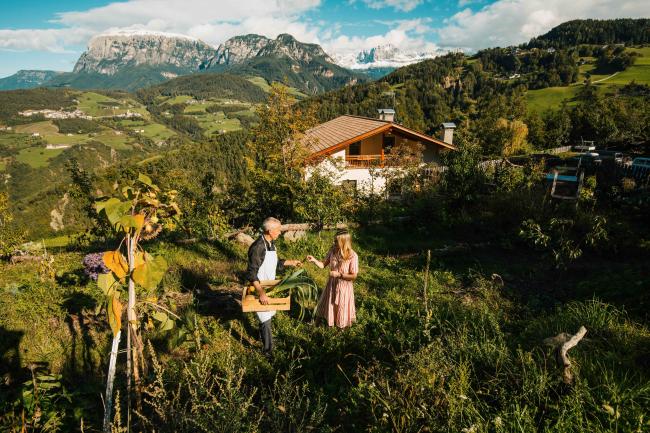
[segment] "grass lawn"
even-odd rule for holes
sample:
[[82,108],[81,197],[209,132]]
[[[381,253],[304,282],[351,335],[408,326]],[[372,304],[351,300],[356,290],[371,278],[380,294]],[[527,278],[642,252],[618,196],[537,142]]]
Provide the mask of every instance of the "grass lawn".
[[21,125],[20,125],[15,128],[16,132],[30,134],[37,133],[43,136],[49,134],[58,134],[58,128],[50,121],[43,121],[39,122]]
[[248,77],[247,80],[256,85],[266,92],[270,92],[271,87],[268,83],[263,77],[256,76],[254,77]]
[[143,129],[145,132],[141,134],[146,137],[156,141],[166,140],[176,135],[176,133],[162,124],[155,123],[143,126],[138,129]]
[[58,145],[64,144],[71,145],[83,143],[88,141],[92,138],[85,134],[74,134],[68,135],[59,133],[57,126],[50,121],[44,121],[40,122],[17,126],[16,131],[29,134],[38,133],[40,136],[46,143]]
[[[256,76],[254,77],[249,77],[246,79],[259,87],[266,92],[270,92],[271,86],[263,77]],[[309,96],[295,88],[289,86],[288,93],[300,99],[308,98]]]
[[127,150],[133,148],[130,144],[132,138],[125,134],[120,135],[116,135],[115,132],[116,131],[108,130],[97,135],[92,139],[111,147],[116,150]]
[[18,150],[29,147],[32,147],[40,143],[40,139],[27,134],[15,133],[0,133],[0,148],[11,150]]
[[199,103],[195,104],[187,105],[184,110],[184,114],[189,114],[204,113],[206,112],[206,108],[214,104],[210,103],[212,102],[207,102],[205,103]]
[[[110,116],[118,114],[122,114],[126,112],[126,108],[118,101],[112,98],[92,92],[85,92],[78,96],[78,108],[85,113],[93,117],[106,116]],[[111,105],[117,108],[110,108]]]
[[220,131],[224,131],[229,132],[236,131],[241,129],[241,125],[239,119],[230,119],[226,118],[222,111],[216,113],[212,113],[200,115],[195,115],[194,118],[198,121],[206,136],[209,136]]
[[592,72],[596,70],[596,58],[592,57],[586,57],[582,58],[587,62],[579,67],[580,71],[580,75],[578,82],[566,87],[553,87],[535,90],[529,90],[526,95],[528,109],[539,112],[549,109],[555,109],[561,106],[562,101],[567,100],[570,105],[572,99],[576,96],[584,79],[587,72],[589,71],[592,83],[598,81],[595,85],[599,93],[604,93],[614,90],[615,87],[625,85],[633,81],[639,84],[650,84],[650,47],[644,47],[642,48],[628,48],[629,51],[634,51],[639,53],[643,56],[636,59],[636,63],[624,71],[620,72],[615,75],[609,73],[601,74],[603,73],[595,74]]
[[610,79],[606,80],[607,83],[614,84],[626,84],[634,80],[638,84],[650,84],[650,46],[642,49],[635,49],[632,51],[641,52],[642,57],[637,58],[635,64]]
[[529,90],[526,94],[527,106],[529,110],[540,112],[550,109],[555,109],[559,108],[564,100],[569,100],[573,98],[577,95],[579,87],[573,86],[569,87],[555,87],[533,90]]
[[170,105],[178,104],[183,103],[187,103],[188,100],[193,99],[193,97],[188,95],[178,95],[178,96],[171,98],[164,99],[160,102]]
[[20,151],[16,158],[17,161],[27,164],[34,168],[45,167],[49,165],[49,160],[57,156],[66,149],[46,149],[43,147],[31,147]]
[[141,119],[122,119],[116,122],[121,127],[126,128],[130,128],[140,126],[144,126],[148,123],[145,120]]
[[45,247],[50,248],[60,248],[65,247],[68,245],[72,238],[72,236],[68,235],[63,235],[57,237],[45,239],[43,241]]
[[[551,87],[543,89],[531,90],[527,91],[526,95],[527,105],[528,109],[537,112],[542,112],[548,109],[559,109],[563,101],[567,101],[568,105],[572,105],[576,104],[573,100],[577,95],[582,85],[573,85],[566,87]],[[603,94],[612,91],[615,86],[608,81],[595,84],[598,93]]]

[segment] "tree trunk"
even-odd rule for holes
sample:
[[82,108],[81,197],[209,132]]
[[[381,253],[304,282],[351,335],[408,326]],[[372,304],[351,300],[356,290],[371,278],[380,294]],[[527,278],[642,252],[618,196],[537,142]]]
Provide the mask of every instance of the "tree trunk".
[[114,336],[110,355],[109,368],[107,378],[107,383],[105,395],[103,429],[104,433],[110,433],[111,431],[110,425],[111,419],[112,403],[113,405],[112,397],[116,366],[117,355],[120,341],[121,331],[119,331]]

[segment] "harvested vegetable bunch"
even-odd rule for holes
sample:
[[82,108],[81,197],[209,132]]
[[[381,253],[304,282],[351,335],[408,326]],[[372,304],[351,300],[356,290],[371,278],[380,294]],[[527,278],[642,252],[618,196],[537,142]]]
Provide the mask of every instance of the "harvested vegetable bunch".
[[318,287],[304,269],[298,269],[290,275],[286,277],[270,290],[266,292],[267,296],[283,297],[290,295],[294,295],[296,301],[300,307],[300,319],[304,318],[305,305],[312,301],[317,303],[319,296],[319,291]]

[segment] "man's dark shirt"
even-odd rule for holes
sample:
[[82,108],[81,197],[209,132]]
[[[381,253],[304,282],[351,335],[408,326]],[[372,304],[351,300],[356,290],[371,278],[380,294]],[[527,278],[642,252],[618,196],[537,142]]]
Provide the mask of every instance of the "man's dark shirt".
[[[252,283],[259,280],[257,276],[259,270],[264,260],[266,254],[266,250],[274,251],[276,250],[274,242],[272,240],[269,244],[262,235],[249,247],[248,254],[248,265],[246,273],[246,280]],[[278,258],[278,262],[276,272],[279,273],[283,272],[285,268],[284,263],[286,261]]]

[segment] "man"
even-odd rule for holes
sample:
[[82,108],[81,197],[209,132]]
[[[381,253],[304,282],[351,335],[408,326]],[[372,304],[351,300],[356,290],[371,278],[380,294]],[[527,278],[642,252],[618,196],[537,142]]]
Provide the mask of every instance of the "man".
[[[263,233],[250,247],[248,251],[248,266],[246,274],[247,278],[256,289],[261,304],[266,305],[269,303],[269,299],[260,283],[261,280],[276,280],[276,272],[282,272],[286,266],[292,267],[301,265],[301,262],[297,260],[282,260],[278,258],[274,242],[278,238],[281,233],[281,222],[275,218],[269,217],[263,221]],[[260,322],[260,332],[263,345],[263,352],[266,356],[271,357],[273,348],[271,319],[277,311],[265,311],[256,313]]]

